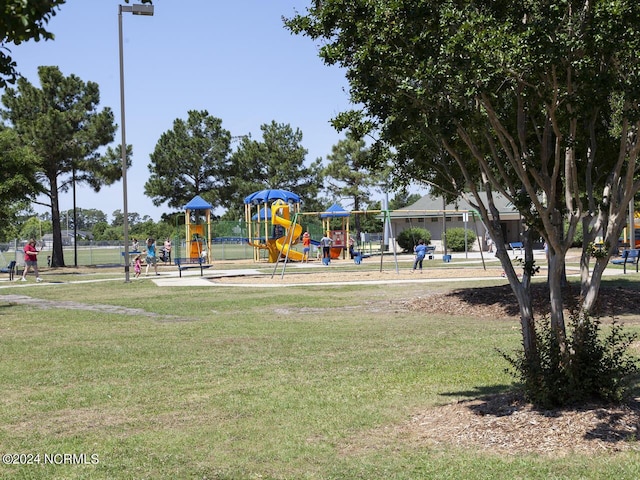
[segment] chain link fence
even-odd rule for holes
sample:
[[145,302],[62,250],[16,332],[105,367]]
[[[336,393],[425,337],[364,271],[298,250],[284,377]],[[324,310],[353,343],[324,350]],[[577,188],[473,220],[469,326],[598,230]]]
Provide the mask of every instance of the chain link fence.
[[[211,239],[212,257],[215,261],[250,260],[254,259],[254,247],[247,243],[248,238],[246,221],[216,221],[211,223]],[[63,245],[64,262],[66,266],[111,266],[124,265],[124,246],[121,240],[106,241],[84,240],[78,240],[74,245],[72,241]],[[26,240],[16,240],[0,244],[0,266],[7,266],[9,262],[15,260],[19,266],[24,266],[24,257],[23,250]],[[358,247],[364,252],[373,253],[380,250],[380,242],[382,238],[382,234],[377,233],[364,236],[356,239]],[[171,258],[180,258],[184,253],[189,251],[188,241],[184,236],[184,231],[178,227],[179,232],[172,236],[172,247]],[[52,253],[52,244],[39,242],[36,247],[42,251],[39,255],[39,265],[44,266],[50,265]],[[304,226],[314,240],[318,240],[323,236],[322,227],[318,225],[310,224]],[[145,248],[143,235],[130,235],[139,239],[141,248]],[[163,242],[158,240],[156,250],[161,251]],[[261,251],[260,258],[268,258],[266,251]],[[293,248],[302,251],[302,246],[298,244]],[[271,225],[268,230],[272,231]]]

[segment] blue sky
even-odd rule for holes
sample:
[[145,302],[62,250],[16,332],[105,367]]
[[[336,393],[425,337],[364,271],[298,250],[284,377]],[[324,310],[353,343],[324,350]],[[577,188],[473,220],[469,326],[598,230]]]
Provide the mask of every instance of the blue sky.
[[[317,55],[318,46],[306,37],[292,35],[283,28],[281,17],[305,12],[310,0],[155,0],[154,17],[145,17],[123,12],[126,132],[127,143],[134,146],[133,164],[128,173],[128,210],[158,220],[167,207],[155,207],[144,194],[144,184],[148,178],[149,156],[162,133],[170,129],[176,117],[186,119],[188,110],[206,110],[212,115],[222,119],[222,124],[233,136],[251,134],[253,139],[260,139],[260,126],[273,120],[299,128],[303,134],[303,145],[308,151],[307,162],[331,154],[331,147],[344,137],[328,124],[333,116],[350,107],[344,71],[324,65]],[[118,4],[127,4],[113,0],[68,0],[49,24],[49,30],[57,36],[54,41],[32,42],[10,47],[19,70],[31,83],[38,84],[37,69],[39,65],[57,65],[65,75],[75,74],[83,80],[99,83],[102,107],[110,107],[120,125],[120,101],[118,39]],[[77,207],[99,209],[109,215],[123,206],[122,182],[95,193],[85,186],[77,189]],[[72,209],[71,194],[61,196],[60,210]],[[113,147],[121,142],[119,129]]]

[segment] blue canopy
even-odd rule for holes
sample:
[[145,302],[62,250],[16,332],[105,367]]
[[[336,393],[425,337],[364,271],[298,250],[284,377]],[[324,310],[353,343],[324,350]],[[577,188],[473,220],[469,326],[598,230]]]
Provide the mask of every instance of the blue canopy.
[[350,217],[350,212],[347,211],[340,205],[336,203],[329,207],[325,213],[321,213],[320,217],[323,218]]
[[272,214],[271,209],[264,206],[260,211],[260,212],[253,215],[252,220],[255,221],[259,219],[262,220],[271,220],[272,216]]
[[184,210],[209,210],[213,209],[213,206],[207,202],[201,197],[197,194],[187,205],[183,206]]
[[244,198],[244,204],[255,204],[268,203],[279,199],[286,202],[299,203],[300,201],[300,197],[293,193],[285,190],[269,189],[256,192]]

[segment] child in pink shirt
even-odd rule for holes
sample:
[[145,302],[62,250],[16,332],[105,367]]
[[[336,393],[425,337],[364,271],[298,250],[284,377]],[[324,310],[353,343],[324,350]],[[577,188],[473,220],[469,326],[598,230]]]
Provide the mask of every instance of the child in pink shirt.
[[140,276],[141,272],[141,268],[142,264],[141,263],[141,259],[140,255],[137,255],[134,260],[134,266],[135,278],[137,278]]

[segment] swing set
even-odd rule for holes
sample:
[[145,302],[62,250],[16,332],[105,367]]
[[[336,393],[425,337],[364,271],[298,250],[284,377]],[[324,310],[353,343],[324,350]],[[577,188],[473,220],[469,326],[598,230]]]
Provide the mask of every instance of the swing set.
[[[476,212],[472,210],[407,210],[403,209],[402,213],[421,213],[425,221],[428,218],[433,218],[433,215],[428,217],[428,214],[435,214],[442,215],[442,235],[443,259],[446,263],[451,260],[451,255],[447,254],[446,229],[447,214],[452,215],[458,215],[462,214],[464,223],[465,237],[467,231],[467,224],[469,220],[469,215],[471,215],[474,227],[476,238],[480,238],[476,221]],[[414,248],[420,239],[416,239],[411,216],[407,217],[411,231],[411,237]],[[482,248],[480,248],[480,253],[484,269],[486,269]],[[428,252],[432,259],[435,252],[435,247],[432,247],[431,252]],[[468,258],[467,242],[465,238],[465,254]]]
[[[349,221],[350,215],[361,214],[382,214],[390,234],[388,238],[394,238],[391,231],[390,210],[381,210],[347,211],[339,206],[337,208],[329,209],[323,212],[296,212],[291,225],[298,225],[298,217],[307,215],[320,216],[323,221],[323,230],[333,241],[331,252],[331,258],[338,259],[341,255],[345,259],[348,246],[346,239],[350,238]],[[336,229],[332,230],[330,220],[335,217],[342,219],[342,229]],[[288,261],[292,252],[289,248],[284,256],[284,260],[281,275],[283,279]],[[395,241],[391,242],[393,251],[396,273],[399,273],[399,269]],[[383,269],[384,251],[384,240],[381,240],[380,253],[380,273]],[[296,240],[295,231],[288,229],[286,239]],[[279,262],[282,256],[282,251],[276,262],[272,275],[273,278],[277,270]],[[356,262],[358,264],[362,257],[361,252],[358,252]],[[301,234],[302,229],[298,230]]]

